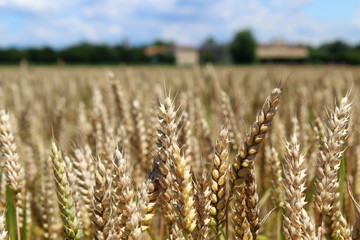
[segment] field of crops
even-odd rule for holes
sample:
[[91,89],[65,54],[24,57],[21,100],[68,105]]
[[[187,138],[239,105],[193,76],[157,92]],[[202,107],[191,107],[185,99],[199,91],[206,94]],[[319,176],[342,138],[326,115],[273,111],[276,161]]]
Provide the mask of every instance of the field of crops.
[[360,239],[360,166],[360,117],[360,69],[341,66],[313,67],[309,66],[215,67],[210,65],[201,67],[33,67],[0,67],[0,151],[1,155],[0,212],[0,239],[189,239]]

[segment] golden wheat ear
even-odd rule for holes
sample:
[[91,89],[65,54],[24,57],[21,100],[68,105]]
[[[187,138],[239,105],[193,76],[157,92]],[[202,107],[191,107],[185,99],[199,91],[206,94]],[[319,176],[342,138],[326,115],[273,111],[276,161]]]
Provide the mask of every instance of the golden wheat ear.
[[168,228],[169,234],[173,229],[171,225],[175,224],[176,218],[175,220],[176,213],[171,203],[174,199],[175,201],[171,185],[174,179],[172,172],[172,168],[174,168],[171,161],[172,151],[172,144],[177,141],[177,130],[178,124],[176,120],[176,110],[173,102],[168,96],[164,102],[160,104],[158,118],[159,125],[157,130],[156,143],[157,150],[156,151],[153,163],[153,168],[151,174],[154,185],[154,189],[153,194],[157,196],[158,203],[162,206],[161,210],[168,224]]
[[244,237],[250,237],[255,238],[260,227],[259,220],[258,197],[256,187],[254,172],[254,159],[258,152],[261,144],[270,128],[272,120],[276,114],[282,91],[280,88],[275,88],[266,99],[253,124],[245,140],[239,149],[235,160],[231,167],[230,175],[231,185],[231,192],[233,192],[234,201],[233,216],[232,220],[235,232],[235,237],[240,239]]
[[93,233],[96,240],[108,239],[110,233],[111,219],[111,197],[109,177],[105,167],[102,163],[100,159],[95,160],[95,183],[93,193],[94,197],[93,198],[93,216],[92,220],[93,224]]
[[227,200],[228,202],[227,189],[228,165],[229,148],[228,129],[223,129],[219,134],[215,147],[215,154],[212,166],[211,175],[211,205],[210,212],[212,217],[211,224],[218,239],[220,234],[223,229],[226,222]]
[[284,202],[285,214],[283,223],[284,229],[284,234],[286,239],[300,239],[304,236],[308,239],[316,239],[313,225],[304,209],[305,203],[305,194],[306,172],[306,166],[305,157],[301,153],[300,145],[297,138],[296,133],[290,139],[286,144],[285,162],[283,172],[284,170],[284,178],[285,198]]
[[21,237],[21,233],[20,229],[22,228],[24,223],[25,201],[26,188],[25,171],[23,166],[20,161],[16,143],[15,142],[15,138],[12,132],[12,127],[10,123],[10,119],[8,113],[1,109],[0,112],[0,150],[2,157],[5,161],[4,170],[10,189],[14,192],[15,196],[16,218],[16,222],[17,236],[19,240]]
[[349,120],[352,106],[347,95],[345,97],[341,99],[339,106],[335,106],[335,109],[330,113],[328,123],[326,127],[321,154],[317,162],[315,187],[314,202],[314,208],[316,216],[316,228],[322,227],[323,230],[326,237],[336,239],[343,236],[346,240],[350,235],[350,231],[346,220],[340,210],[338,173],[340,168],[341,159],[344,151],[343,148],[349,133]]

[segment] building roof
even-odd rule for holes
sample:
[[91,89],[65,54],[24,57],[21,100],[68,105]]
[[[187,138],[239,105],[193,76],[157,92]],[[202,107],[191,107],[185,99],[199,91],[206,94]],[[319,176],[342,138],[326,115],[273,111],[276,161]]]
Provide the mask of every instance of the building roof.
[[154,46],[149,46],[144,49],[144,52],[146,56],[150,56],[150,57],[155,55],[162,54],[166,54],[170,52],[174,49],[174,46],[169,45],[163,46],[158,46],[152,45]]

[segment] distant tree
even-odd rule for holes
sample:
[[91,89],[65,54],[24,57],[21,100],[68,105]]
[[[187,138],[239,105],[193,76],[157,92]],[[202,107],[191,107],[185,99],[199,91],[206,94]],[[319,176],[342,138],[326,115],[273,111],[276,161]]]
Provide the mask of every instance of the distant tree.
[[90,58],[90,62],[98,64],[99,63],[111,63],[116,62],[117,59],[116,52],[114,49],[105,45],[95,45],[94,47],[93,45],[90,54],[91,54]]
[[82,43],[68,47],[59,53],[62,59],[66,62],[73,63],[89,63],[91,58],[91,52],[93,48],[91,44],[86,43]]
[[10,48],[8,49],[0,49],[0,63],[3,64],[19,64],[20,61],[25,58],[25,53],[23,50],[19,50],[14,48]]
[[204,41],[201,46],[200,53],[200,61],[203,63],[214,63],[215,61],[215,56],[214,52],[215,52],[217,47],[217,43],[213,36],[208,36]]
[[122,44],[114,47],[114,52],[115,50],[118,61],[122,63],[126,63],[129,62],[130,58],[130,54],[131,48],[129,48],[123,44]]
[[204,41],[202,45],[204,46],[205,45],[215,45],[216,43],[216,39],[215,41],[214,37],[210,36],[208,37],[204,40]]
[[46,64],[56,63],[56,62],[58,58],[56,51],[49,47],[43,47],[45,48],[35,49],[37,48],[32,48],[25,50],[25,54],[26,58],[29,62],[35,63],[39,63]]
[[352,64],[360,64],[360,44],[354,47],[345,42],[340,40],[336,40],[336,41],[325,43],[316,48],[309,47],[309,56],[308,61],[314,63],[329,63]]
[[167,46],[175,44],[171,41],[156,40],[155,40],[152,45],[157,46]]
[[336,41],[328,43],[321,45],[319,49],[325,50],[329,52],[329,53],[336,54],[344,52],[350,49],[351,47],[346,43],[340,40],[336,40]]
[[149,59],[144,53],[144,48],[142,47],[138,47],[136,48],[131,48],[130,52],[129,53],[129,63],[137,64],[141,63],[141,64],[145,63],[149,63],[150,60]]
[[250,63],[254,62],[255,58],[256,42],[250,30],[246,30],[238,32],[237,32],[230,46],[230,52],[234,63]]

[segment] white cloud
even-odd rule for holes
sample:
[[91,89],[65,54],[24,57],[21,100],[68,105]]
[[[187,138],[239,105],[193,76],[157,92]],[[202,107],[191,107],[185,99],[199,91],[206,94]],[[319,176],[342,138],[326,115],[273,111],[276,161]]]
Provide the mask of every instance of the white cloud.
[[64,45],[82,40],[98,42],[121,40],[125,37],[138,42],[150,42],[154,39],[159,37],[187,45],[197,45],[210,35],[214,36],[222,41],[230,40],[234,32],[240,29],[247,28],[253,29],[257,37],[261,42],[270,40],[275,37],[280,37],[293,42],[299,41],[315,43],[331,38],[342,36],[355,40],[360,38],[359,33],[353,33],[360,28],[360,18],[358,17],[346,25],[336,24],[330,25],[305,15],[302,10],[314,0],[255,0],[249,1],[241,0],[205,1],[201,0],[189,2],[181,2],[181,0],[107,0],[97,1],[75,0],[0,0],[0,9],[5,10],[9,9],[29,12],[34,14],[19,16],[24,21],[21,27],[9,22],[7,26],[0,26],[4,36],[0,39],[0,44],[38,42],[52,43],[58,45]]
[[67,6],[66,1],[48,0],[3,0],[1,1],[0,2],[0,8],[2,8],[6,9],[6,8],[29,12],[37,13],[44,12],[48,12],[61,11],[65,4]]
[[189,23],[191,24],[173,24],[169,25],[160,32],[160,37],[166,40],[172,40],[181,45],[194,45],[194,43],[198,43],[203,41],[204,38],[208,36],[211,31],[211,27],[207,24],[203,23],[193,23],[195,24]]
[[355,26],[359,27],[360,29],[360,7],[359,5],[358,9],[354,10],[354,13],[355,17],[353,22]]
[[108,27],[108,31],[109,35],[117,35],[123,32],[122,31],[122,30],[119,26],[113,25]]
[[273,6],[280,9],[294,10],[298,10],[304,7],[314,1],[315,0],[290,0],[292,1],[286,0],[272,0],[270,1]]

